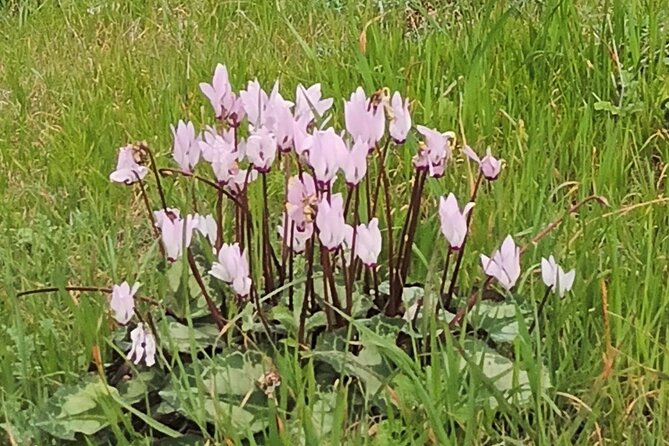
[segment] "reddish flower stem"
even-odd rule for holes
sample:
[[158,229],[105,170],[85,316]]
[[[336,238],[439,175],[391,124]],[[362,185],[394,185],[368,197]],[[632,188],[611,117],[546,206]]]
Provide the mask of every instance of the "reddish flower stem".
[[203,279],[199,271],[194,257],[192,253],[192,248],[187,248],[187,257],[190,268],[206,301],[209,310],[213,317],[218,329],[221,330],[225,327],[225,321],[221,313],[218,308],[214,303],[209,294]]
[[[465,250],[469,236],[470,230],[470,225],[475,208],[472,208],[467,217],[467,231],[462,245],[458,251],[458,255],[448,292],[448,293],[444,302],[444,307],[449,309],[453,296],[457,280]],[[472,194],[470,198],[470,202],[475,202],[477,195],[483,176],[482,172],[479,172]]]

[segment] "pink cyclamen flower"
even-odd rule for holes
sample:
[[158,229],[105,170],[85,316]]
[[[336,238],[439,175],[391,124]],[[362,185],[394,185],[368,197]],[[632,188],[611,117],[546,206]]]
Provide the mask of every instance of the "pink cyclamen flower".
[[487,180],[492,181],[498,178],[501,170],[501,164],[499,160],[492,156],[490,148],[487,148],[486,152],[486,156],[481,159],[478,156],[468,145],[463,149],[463,153],[472,160],[478,163],[481,173]]
[[392,116],[389,125],[389,133],[394,142],[398,144],[404,143],[412,124],[409,108],[409,103],[408,99],[402,100],[399,92],[395,92],[392,97],[390,103],[390,107]]
[[316,216],[316,225],[319,230],[319,238],[322,244],[330,251],[334,250],[340,246],[344,241],[346,230],[346,223],[344,217],[344,202],[341,194],[337,193],[332,195],[329,202],[325,196],[321,199],[318,205],[318,210]]
[[381,251],[382,243],[382,239],[378,224],[378,218],[372,218],[368,225],[361,224],[357,226],[356,234],[354,235],[355,241],[354,251],[358,258],[368,267],[375,267],[377,262],[378,257]]
[[147,167],[139,165],[136,161],[134,155],[134,149],[131,144],[120,149],[118,156],[116,170],[110,174],[109,179],[113,182],[129,185],[144,178],[148,172]]
[[505,239],[500,249],[494,252],[491,259],[484,255],[480,256],[483,269],[487,275],[496,278],[501,285],[507,290],[510,290],[515,284],[520,276],[520,249],[515,244],[511,236],[509,234]]
[[247,251],[241,252],[238,242],[233,244],[223,244],[218,254],[218,261],[214,263],[209,273],[213,276],[227,283],[231,284],[236,294],[243,297],[249,294],[252,282],[249,276],[249,269],[247,259]]
[[450,141],[455,136],[453,132],[448,132],[442,133],[434,129],[420,125],[416,127],[418,131],[424,138],[424,143],[419,154],[414,159],[415,166],[420,169],[427,169],[432,177],[439,177],[443,175],[446,162],[450,159],[451,155]]
[[301,159],[308,160],[309,153],[312,145],[313,139],[312,135],[308,133],[309,120],[308,116],[304,115],[295,119],[293,122],[293,145],[296,153]]
[[237,155],[235,145],[235,140],[234,129],[228,129],[219,134],[217,130],[211,127],[207,127],[203,134],[203,139],[199,143],[202,158],[206,161],[212,163],[217,158],[219,154],[230,154]]
[[462,246],[466,238],[468,228],[467,225],[467,216],[474,206],[473,202],[467,203],[461,212],[457,200],[451,192],[446,198],[440,197],[439,213],[441,225],[441,231],[448,241],[451,248],[458,251]]
[[253,132],[246,141],[245,149],[247,158],[253,165],[256,170],[261,173],[265,173],[269,171],[275,159],[277,151],[277,145],[275,136],[265,128],[260,128]]
[[162,229],[163,224],[167,220],[172,221],[180,217],[180,213],[179,209],[173,208],[169,208],[165,209],[161,209],[153,212],[155,220],[155,225],[158,229]]
[[195,226],[195,221],[192,216],[188,215],[185,218],[163,219],[161,225],[161,238],[167,257],[169,261],[176,261],[190,245],[192,238],[192,233]]
[[303,252],[306,246],[306,242],[313,236],[314,228],[313,223],[309,223],[303,222],[302,229],[300,230],[294,220],[290,219],[286,213],[284,213],[282,225],[277,225],[277,230],[279,237],[283,240],[287,247],[291,248],[295,253],[299,253]]
[[304,230],[305,224],[313,221],[317,199],[316,186],[313,177],[307,173],[302,174],[291,177],[288,182],[286,211],[290,220],[294,221],[298,230]]
[[204,216],[197,214],[193,216],[194,224],[194,228],[204,237],[208,238],[211,244],[216,242],[218,234],[218,225],[212,215],[208,215]]
[[314,173],[317,184],[322,187],[329,186],[335,177],[337,172],[341,168],[341,163],[347,151],[346,146],[342,138],[331,127],[326,130],[318,130],[313,133],[312,146],[309,152],[309,163],[314,170]]
[[246,90],[240,91],[239,96],[248,119],[250,125],[254,127],[259,127],[262,125],[264,117],[264,112],[269,98],[266,92],[261,87],[257,80],[253,80],[248,82]]
[[272,125],[271,130],[275,137],[276,146],[283,152],[289,152],[293,146],[295,127],[295,121],[287,101],[274,101],[268,108],[268,113],[272,113]]
[[334,102],[332,98],[322,99],[321,86],[320,84],[315,84],[308,88],[306,88],[301,84],[297,85],[296,93],[295,116],[297,118],[306,117],[307,122],[311,121],[315,118],[315,114],[321,117],[331,108]]
[[134,307],[134,297],[141,284],[135,283],[131,288],[128,283],[125,281],[119,285],[113,285],[111,297],[109,304],[116,321],[123,325],[127,324],[134,315],[135,314]]
[[358,184],[365,175],[367,171],[367,157],[369,152],[367,144],[360,138],[357,138],[350,150],[345,150],[343,158],[342,156],[341,168],[344,173],[347,184],[352,187]]
[[199,86],[202,92],[210,102],[218,119],[227,119],[235,109],[238,101],[233,91],[230,83],[226,66],[221,64],[217,64],[213,77],[212,84],[201,82]]
[[367,97],[363,89],[359,86],[356,91],[350,95],[350,101],[345,101],[344,109],[345,115],[345,124],[347,130],[354,140],[360,138],[367,143],[369,147],[373,147],[383,136],[385,129],[385,119],[384,108],[378,104],[374,104]]
[[146,365],[150,367],[155,364],[156,344],[154,335],[150,332],[144,330],[144,323],[138,323],[136,328],[131,331],[130,335],[132,343],[130,351],[128,353],[128,359],[137,364],[139,364],[143,358]]
[[541,265],[542,278],[546,286],[550,288],[555,292],[558,293],[561,298],[569,291],[570,291],[573,285],[575,277],[575,270],[573,269],[566,273],[561,266],[556,263],[554,258],[551,254],[548,259],[542,258]]
[[173,157],[182,170],[191,174],[200,157],[200,150],[199,139],[196,135],[194,127],[191,122],[186,123],[181,120],[177,123],[177,127],[171,126],[174,139],[173,146]]

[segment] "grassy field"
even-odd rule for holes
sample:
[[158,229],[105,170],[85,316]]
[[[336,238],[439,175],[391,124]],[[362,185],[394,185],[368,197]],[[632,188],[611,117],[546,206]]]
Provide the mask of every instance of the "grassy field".
[[[226,63],[235,89],[256,76],[267,87],[278,77],[285,92],[319,81],[340,112],[343,99],[360,84],[369,92],[385,86],[414,98],[414,122],[455,132],[480,151],[488,145],[507,162],[503,176],[477,204],[476,227],[461,279],[469,285],[480,279],[477,252],[488,253],[508,232],[525,242],[574,203],[594,193],[607,197],[609,208],[595,204],[580,209],[524,258],[526,284],[539,280],[529,271],[551,252],[578,272],[574,290],[539,335],[521,336],[510,349],[545,366],[553,387],[536,392],[528,405],[507,404],[491,411],[478,405],[486,387],[471,381],[457,383],[445,368],[410,365],[394,415],[353,420],[346,416],[346,389],[333,393],[331,427],[309,430],[304,420],[316,418],[314,370],[288,350],[274,358],[282,374],[282,391],[291,395],[290,424],[283,434],[271,434],[266,444],[317,444],[666,444],[669,433],[669,214],[669,131],[669,55],[665,51],[669,29],[667,0],[548,1],[435,1],[436,14],[407,30],[405,1],[286,0],[266,1],[116,1],[10,2],[0,6],[0,223],[0,424],[0,444],[49,444],[49,435],[38,425],[49,399],[61,386],[76,383],[89,367],[94,346],[102,346],[104,361],[112,356],[103,296],[60,293],[17,298],[20,289],[90,283],[102,286],[136,278],[148,294],[162,288],[140,198],[108,182],[119,145],[144,140],[158,151],[161,164],[169,164],[171,141],[169,125],[184,117],[200,125],[211,121],[209,103],[199,94],[198,83],[209,80],[215,63]],[[149,444],[158,431],[136,429],[129,414],[110,402],[103,412],[113,423],[109,439],[112,444]],[[429,266],[417,261],[410,276],[422,282],[432,260],[443,254],[435,223],[420,231],[415,246]],[[432,201],[451,190],[468,192],[468,168],[458,167],[449,172],[449,182],[431,182],[427,192]],[[209,426],[201,419],[197,424],[212,443],[266,442],[228,434],[226,422]],[[526,301],[538,301],[542,294],[525,284],[517,291]],[[397,175],[408,175],[408,156],[396,156]],[[167,191],[174,201],[188,202],[177,187]],[[388,358],[399,369],[400,359]]]

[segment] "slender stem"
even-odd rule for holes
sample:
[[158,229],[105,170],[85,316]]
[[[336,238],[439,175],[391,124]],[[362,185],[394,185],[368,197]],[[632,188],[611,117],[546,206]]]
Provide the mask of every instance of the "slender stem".
[[[106,287],[82,286],[65,286],[63,287],[48,287],[29,290],[17,293],[16,297],[18,298],[31,295],[52,293],[61,291],[62,290],[70,292],[97,292],[107,294],[111,294],[114,289]],[[136,299],[157,307],[163,306],[166,315],[173,317],[176,320],[180,322],[185,322],[184,319],[177,315],[173,310],[168,307],[164,307],[162,303],[151,297],[140,295],[135,295],[134,298]]]
[[[415,202],[421,176],[421,171],[416,169],[416,177],[415,175],[409,206],[403,225],[399,240],[399,247],[397,255],[397,265],[399,267],[403,254],[410,222]],[[399,270],[395,270],[396,275],[391,277],[391,300],[399,291],[395,283],[394,283],[398,278]]]
[[353,193],[353,189],[358,187],[357,186],[358,185],[353,186],[348,186],[347,190],[347,194],[344,209],[344,215],[346,216],[348,213],[350,203],[352,199]]
[[[288,248],[289,263],[288,266],[289,270],[288,273],[289,279],[288,277],[289,283],[293,283],[294,261],[294,252],[293,245],[295,226],[295,222],[291,221],[290,238],[290,245]],[[294,304],[294,286],[291,285],[289,288],[289,309],[293,312]]]
[[323,309],[326,316],[326,328],[329,332],[335,325],[335,319],[333,310],[329,304],[328,306],[329,284],[328,285],[329,277],[329,273],[327,270],[327,264],[325,259],[327,255],[327,250],[321,243],[320,250],[320,256],[321,266],[324,273],[323,276],[323,299],[326,304]]
[[300,317],[298,329],[298,344],[305,345],[305,325],[308,305],[313,286],[313,239],[311,239],[306,242],[307,269],[306,276],[307,274],[307,279]]
[[382,150],[377,145],[376,150],[378,151],[379,155],[380,175],[377,175],[377,179],[375,189],[374,188],[373,201],[372,214],[376,213],[379,192],[381,187],[382,181],[384,181],[385,171],[385,154],[387,151],[390,142],[390,138],[388,138]]
[[[324,272],[328,279],[332,304],[336,309],[341,311],[342,309],[337,292],[336,283],[333,270],[334,269],[331,260],[329,251],[325,249],[323,263],[324,268]],[[334,319],[336,326],[339,326],[341,319],[339,313],[333,310]]]
[[391,211],[390,188],[385,166],[385,155],[388,149],[390,138],[388,138],[382,150],[377,147],[377,151],[379,152],[379,159],[380,173],[377,177],[377,183],[374,195],[373,205],[371,213],[375,216],[378,199],[379,189],[383,186],[384,194],[384,203],[385,217],[387,228],[387,244],[388,266],[388,275],[391,279],[391,289],[393,285],[392,280],[394,273],[393,262],[394,258],[393,229]]
[[222,330],[225,326],[225,321],[218,308],[214,303],[211,298],[201,275],[199,271],[194,257],[191,248],[187,248],[187,257],[190,268],[206,301],[209,310],[212,315],[219,330]]
[[487,276],[487,277],[480,289],[475,290],[471,293],[469,297],[466,305],[458,310],[455,316],[449,323],[449,328],[452,329],[458,326],[461,322],[464,317],[476,304],[478,300],[479,292],[481,297],[489,285],[492,281],[492,276]]
[[154,155],[150,148],[146,145],[140,144],[139,148],[149,154],[150,160],[151,169],[155,177],[158,191],[161,201],[162,206],[164,210],[167,210],[167,203],[165,197],[164,191],[162,187],[161,180],[159,173],[159,170],[156,163]]
[[[160,229],[157,227],[155,219],[146,190],[144,184],[143,180],[135,173],[140,187],[140,191],[149,217],[150,224],[154,231],[156,238],[161,239],[161,234]],[[164,249],[162,243],[158,243],[158,248],[162,258],[165,256]]]
[[442,275],[440,290],[437,301],[435,305],[435,319],[438,317],[439,311],[443,305],[445,311],[449,308],[444,301],[444,294],[447,277],[451,255],[453,251],[449,245],[444,268]]
[[215,246],[217,253],[222,246],[223,242],[223,200],[224,194],[219,190],[218,192],[216,206],[216,216],[217,232],[217,236],[215,242]]
[[269,293],[274,289],[272,265],[273,257],[273,253],[271,253],[271,246],[269,238],[269,221],[268,200],[267,185],[266,172],[261,174],[262,178],[263,200],[263,220],[262,227],[263,249],[263,270],[265,278],[265,293]]
[[413,244],[418,219],[420,212],[420,205],[422,192],[427,176],[428,172],[424,171],[419,173],[417,180],[417,186],[414,190],[415,192],[412,198],[412,205],[407,216],[409,223],[403,248],[401,260],[398,263],[400,272],[396,272],[396,280],[394,293],[391,297],[391,301],[388,306],[388,316],[395,316],[399,310],[399,306],[401,299],[401,291],[407,277],[411,256],[411,251]]
[[348,281],[346,301],[346,313],[350,315],[352,310],[352,298],[353,282],[355,281],[357,260],[355,253],[357,234],[357,230],[359,223],[359,186],[357,185],[353,188],[355,188],[353,204],[353,212],[354,214],[353,229],[350,258],[350,264],[348,276]]
[[536,319],[534,319],[528,330],[529,334],[531,334],[537,324],[537,321],[540,319],[545,305],[551,292],[552,288],[548,287],[547,287],[544,295],[537,310],[537,314]]
[[257,312],[265,331],[269,341],[274,347],[274,343],[272,340],[272,332],[269,324],[262,309],[260,299],[257,290],[254,285],[252,285],[251,292]]
[[[469,236],[470,230],[470,226],[475,208],[472,208],[467,217],[467,230],[462,245],[458,251],[458,255],[448,292],[444,304],[445,308],[449,308],[454,293],[457,280],[465,250]],[[479,172],[475,186],[470,199],[470,202],[475,202],[477,195],[483,176],[482,172]]]

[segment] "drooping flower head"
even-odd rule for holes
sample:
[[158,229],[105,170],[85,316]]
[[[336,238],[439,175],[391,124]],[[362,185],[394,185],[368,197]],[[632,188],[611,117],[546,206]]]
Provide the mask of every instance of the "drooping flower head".
[[484,255],[480,256],[482,266],[486,274],[495,278],[506,290],[510,290],[515,284],[520,276],[520,249],[515,244],[510,234],[505,239],[500,249],[494,252],[491,259]]
[[134,307],[134,297],[141,284],[135,283],[131,288],[128,283],[125,281],[119,285],[113,285],[112,292],[109,304],[116,321],[123,325],[127,324],[134,315],[135,314]]
[[218,261],[213,264],[209,274],[225,282],[231,284],[236,294],[242,297],[249,295],[252,282],[249,276],[249,270],[246,250],[241,252],[238,242],[233,244],[223,244],[218,254]]
[[304,230],[305,224],[313,222],[315,215],[317,202],[318,202],[316,187],[313,177],[307,173],[302,174],[291,177],[288,182],[286,209],[290,220],[294,221],[299,231]]
[[244,117],[243,105],[232,90],[229,80],[226,66],[221,64],[217,64],[211,84],[205,83],[200,83],[199,85],[202,92],[210,102],[217,118],[226,121],[235,128]]
[[134,157],[135,150],[132,144],[119,149],[117,164],[115,171],[111,173],[109,177],[112,182],[121,183],[129,185],[144,178],[148,172],[147,167],[138,164]]
[[390,110],[391,118],[389,124],[389,133],[391,137],[396,144],[400,144],[404,143],[411,128],[412,123],[409,108],[409,102],[407,98],[403,101],[399,92],[395,92],[392,97],[390,103]]
[[322,187],[329,187],[341,165],[343,159],[347,152],[346,146],[341,136],[335,133],[334,129],[330,127],[326,130],[318,130],[314,131],[311,148],[309,152],[309,163],[313,169],[317,184]]
[[368,267],[372,268],[376,266],[379,254],[380,254],[382,245],[382,239],[378,224],[378,219],[373,217],[367,225],[363,224],[358,225],[356,231],[354,245],[355,245],[353,249],[358,258]]
[[200,157],[200,150],[199,139],[196,135],[194,127],[191,122],[186,123],[181,120],[177,123],[177,127],[171,126],[174,140],[173,145],[173,157],[182,170],[191,174]]
[[322,197],[318,204],[318,210],[316,216],[316,225],[319,230],[319,238],[324,246],[331,251],[337,249],[344,241],[346,230],[346,223],[344,217],[344,202],[341,193],[331,195],[329,202],[327,197]]
[[238,155],[239,156],[235,147],[235,135],[233,129],[228,129],[220,133],[211,127],[207,127],[203,133],[203,138],[199,142],[200,149],[202,158],[206,161],[212,163],[220,153]]
[[269,98],[266,92],[261,87],[257,80],[248,81],[247,88],[244,90],[240,91],[239,95],[248,119],[250,125],[254,127],[261,127],[265,120],[264,112]]
[[130,334],[132,344],[129,352],[128,353],[128,359],[139,365],[143,358],[146,365],[150,367],[155,364],[156,343],[154,335],[149,331],[145,331],[144,324],[140,322],[135,329],[132,330]]
[[347,184],[352,187],[358,184],[366,174],[367,170],[367,166],[368,146],[362,139],[358,138],[354,143],[350,150],[346,150],[343,157],[342,156],[341,168],[344,173]]
[[440,200],[439,213],[441,225],[441,231],[448,241],[451,249],[457,250],[461,248],[465,240],[467,233],[467,217],[469,213],[474,206],[473,202],[467,203],[461,212],[454,194],[450,193],[446,198],[442,197]]
[[167,257],[169,261],[176,261],[190,245],[192,239],[192,235],[195,225],[195,221],[192,216],[188,215],[184,218],[164,218],[161,222],[161,238],[165,251]]
[[205,216],[197,214],[193,216],[194,225],[193,223],[194,228],[203,236],[207,238],[212,244],[216,242],[218,235],[218,226],[215,220],[212,215],[207,215]]
[[248,138],[245,145],[246,157],[253,165],[254,169],[261,173],[265,173],[269,171],[275,159],[277,151],[277,145],[275,135],[265,128],[258,128]]
[[385,119],[384,108],[372,98],[367,97],[362,87],[358,87],[355,92],[351,94],[349,101],[345,101],[344,107],[346,128],[348,132],[354,140],[361,139],[371,148],[382,138],[385,130]]
[[481,173],[487,180],[492,181],[498,178],[501,170],[501,162],[492,155],[490,148],[487,148],[486,152],[486,156],[481,159],[478,156],[468,145],[463,149],[463,153],[472,160],[478,163]]
[[552,254],[548,259],[542,258],[541,265],[542,278],[546,286],[550,288],[562,298],[572,288],[575,277],[575,270],[573,269],[566,273],[561,266],[557,264]]

